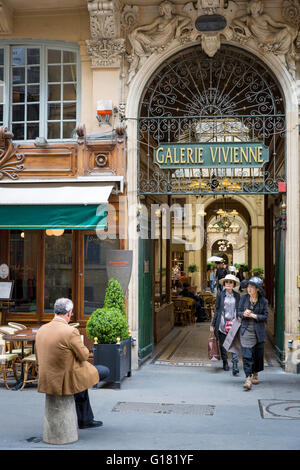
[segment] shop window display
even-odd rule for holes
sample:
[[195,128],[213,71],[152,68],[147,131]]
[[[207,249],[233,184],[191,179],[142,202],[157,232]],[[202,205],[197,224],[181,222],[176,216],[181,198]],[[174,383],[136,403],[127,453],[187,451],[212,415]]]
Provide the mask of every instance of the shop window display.
[[108,250],[114,250],[119,249],[119,239],[111,240],[109,239],[105,240],[101,240],[95,235],[85,235],[84,240],[84,314],[89,315],[97,308],[102,307],[104,303],[105,291],[108,280],[106,270],[106,254]]
[[53,308],[56,298],[65,297],[72,299],[72,233],[70,229],[59,236],[52,235],[48,236],[46,231],[45,242],[45,265],[44,308],[44,312],[47,313],[53,312]]
[[37,232],[30,230],[10,230],[10,279],[14,281],[14,286],[12,298],[15,304],[10,306],[10,312],[31,312],[36,311],[36,287],[37,265]]

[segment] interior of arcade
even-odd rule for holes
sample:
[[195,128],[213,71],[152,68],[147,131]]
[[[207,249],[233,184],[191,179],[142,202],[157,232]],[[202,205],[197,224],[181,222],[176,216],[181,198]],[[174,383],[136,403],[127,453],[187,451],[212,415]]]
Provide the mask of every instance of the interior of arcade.
[[[277,267],[279,262],[276,235],[276,223],[281,214],[282,198],[258,195],[194,196],[166,198],[170,205],[160,203],[154,213],[155,222],[152,243],[152,282],[153,332],[155,355],[160,361],[200,363],[207,360],[207,340],[215,306],[216,296],[218,292],[217,268],[225,268],[227,273],[236,276],[240,281],[258,274],[263,280],[263,286],[269,302],[269,319],[267,327],[270,344],[276,349],[276,331],[279,320],[276,316],[276,292],[279,288]],[[140,200],[146,207],[151,199],[153,204],[154,198],[145,197]],[[147,313],[147,304],[149,299],[145,298],[143,317]],[[164,351],[167,344],[167,353],[160,354],[159,351]],[[188,214],[190,208],[192,212],[190,220]],[[170,231],[165,229],[170,223]]]
[[[280,355],[283,348],[284,310],[282,302],[284,295],[284,261],[280,255],[284,250],[284,230],[285,194],[285,111],[283,94],[273,75],[259,59],[241,50],[226,45],[211,59],[196,48],[187,49],[163,63],[149,81],[141,99],[138,126],[138,190],[140,201],[151,214],[151,207],[157,207],[152,214],[156,227],[151,247],[153,258],[151,291],[139,301],[140,332],[153,326],[154,343],[158,344],[177,328],[190,328],[205,331],[203,353],[207,359],[207,337],[217,291],[209,287],[209,269],[215,258],[224,260],[227,268],[247,279],[257,272],[263,279],[265,292],[270,304],[270,314],[267,327],[269,336]],[[178,301],[184,283],[189,284],[189,289],[204,301],[206,321],[192,324],[188,306],[184,316],[181,311],[183,307]],[[229,147],[259,145],[267,151],[268,158],[258,166],[257,160],[228,158]],[[212,164],[193,153],[197,147],[210,146]],[[139,276],[141,291],[145,291],[145,270],[140,265]],[[143,346],[151,340],[151,335],[141,334]],[[150,296],[154,306],[153,322],[149,306]],[[200,345],[199,338],[194,338],[194,345]],[[171,232],[167,238],[164,232]]]

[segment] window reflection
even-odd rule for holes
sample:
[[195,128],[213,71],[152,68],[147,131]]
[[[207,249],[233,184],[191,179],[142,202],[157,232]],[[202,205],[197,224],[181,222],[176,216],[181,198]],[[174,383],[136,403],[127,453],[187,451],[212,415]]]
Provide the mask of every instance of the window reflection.
[[108,280],[106,270],[106,254],[108,250],[114,250],[119,249],[119,239],[111,240],[101,240],[95,235],[85,235],[84,238],[84,314],[91,314],[96,308],[100,308],[104,305],[105,291]]
[[15,312],[27,312],[36,311],[36,284],[37,262],[37,231],[27,230],[22,231],[18,230],[10,230],[10,279],[14,281],[14,286],[12,298],[16,305],[10,307],[10,311]]
[[64,232],[61,236],[49,235],[45,234],[45,289],[44,312],[49,313],[49,312],[53,313],[53,307],[56,299],[63,297],[66,297],[72,300],[72,233],[70,230]]

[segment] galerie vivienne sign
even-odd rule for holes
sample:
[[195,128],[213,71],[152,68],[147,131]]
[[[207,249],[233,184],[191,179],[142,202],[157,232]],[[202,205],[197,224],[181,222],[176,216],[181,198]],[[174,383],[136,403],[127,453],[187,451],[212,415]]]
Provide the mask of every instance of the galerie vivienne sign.
[[160,168],[196,168],[237,167],[262,167],[265,163],[269,161],[269,148],[262,143],[228,142],[226,143],[176,143],[162,144],[158,147],[154,148],[154,163],[158,164]]

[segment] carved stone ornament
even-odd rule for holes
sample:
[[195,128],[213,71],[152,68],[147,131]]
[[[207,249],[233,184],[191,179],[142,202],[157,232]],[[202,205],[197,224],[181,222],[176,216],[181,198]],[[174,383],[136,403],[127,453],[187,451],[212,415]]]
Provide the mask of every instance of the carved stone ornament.
[[299,27],[300,23],[300,5],[299,0],[284,0],[282,6],[282,15],[283,17],[287,22]]
[[175,6],[172,2],[165,0],[159,6],[159,16],[151,23],[147,25],[137,27],[130,33],[128,38],[132,49],[128,60],[130,63],[130,67],[128,77],[128,83],[130,83],[138,68],[140,68],[147,58],[154,52],[161,52],[176,40],[178,41],[184,31],[191,31],[192,27],[191,19],[188,16],[180,14],[180,15],[175,12]]
[[217,13],[219,8],[224,8],[225,4],[229,3],[223,0],[198,0],[197,4],[198,10],[202,9],[204,13],[210,15],[215,14]]
[[102,168],[106,166],[107,166],[108,162],[108,156],[105,154],[102,153],[95,155],[95,162],[98,167]]
[[298,27],[277,21],[264,12],[264,2],[261,0],[251,0],[248,5],[246,14],[237,16],[234,20],[234,30],[236,33],[235,39],[242,38],[254,42],[261,53],[272,53],[283,58],[285,64],[291,75],[295,78],[296,67],[295,62],[297,58],[295,50],[295,43],[298,33]]
[[81,124],[76,127],[77,139],[79,145],[84,144],[86,141],[86,128],[85,124]]
[[139,10],[138,6],[134,5],[125,5],[121,13],[121,29],[124,36],[125,37],[135,28],[137,27],[138,23],[138,14]]
[[13,12],[12,8],[9,7],[7,2],[5,0],[1,0],[0,3],[0,34],[9,34],[13,32]]
[[120,26],[121,22],[120,18],[121,0],[109,0],[105,1],[93,0],[88,0],[88,8],[90,15],[90,22],[91,40],[86,40],[87,50],[88,53],[91,57],[92,63],[92,67],[120,67],[120,60],[125,51],[125,40],[119,38],[120,34]]
[[18,179],[19,177],[18,173],[26,168],[22,162],[25,160],[25,155],[18,153],[18,147],[12,143],[13,134],[8,132],[7,131],[7,127],[0,127],[0,179],[7,177],[14,180]]
[[88,54],[91,56],[92,63],[92,67],[104,68],[107,67],[120,67],[120,63],[122,56],[125,52],[125,39],[100,39],[96,40],[86,40]]
[[120,2],[117,0],[108,0],[104,1],[94,0],[88,0],[88,8],[90,16],[90,25],[91,35],[92,39],[105,38],[116,38],[119,34],[119,28],[120,20],[119,16],[120,8]]
[[217,14],[222,16],[225,20],[225,25],[224,29],[218,31],[200,32],[195,29],[191,32],[190,39],[191,41],[195,41],[201,39],[201,45],[203,50],[209,57],[213,57],[220,48],[221,46],[221,37],[223,36],[228,40],[233,39],[233,32],[231,26],[238,8],[235,2],[231,1],[225,3],[224,1],[214,2],[214,8],[208,9],[209,1],[203,0],[198,0],[197,9],[195,9],[192,2],[187,3],[184,8],[185,12],[192,20],[194,24],[197,18],[197,17],[208,14]]
[[[178,42],[182,44],[193,43],[200,40],[202,48],[208,56],[213,57],[220,48],[222,38],[242,44],[249,43],[257,49],[259,54],[267,54],[272,53],[278,56],[294,79],[296,68],[295,62],[299,57],[295,50],[295,44],[300,46],[300,33],[298,34],[300,19],[300,5],[298,0],[288,0],[283,2],[283,17],[293,25],[277,21],[264,12],[264,4],[262,0],[252,0],[246,3],[247,12],[240,13],[238,5],[232,0],[197,0],[197,9],[191,0],[179,9],[182,14],[177,14],[175,5],[171,1],[165,0],[159,6],[159,15],[152,23],[134,28],[128,36],[131,47],[131,52],[127,57],[129,64],[128,85],[148,57],[154,53],[159,53],[168,48],[175,46]],[[197,19],[205,15],[215,15],[222,19],[224,24],[216,31],[198,31],[195,26]]]

